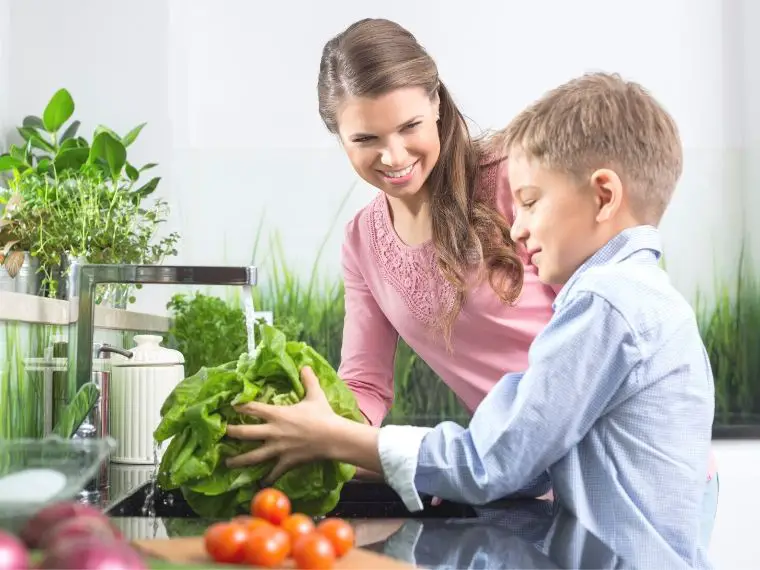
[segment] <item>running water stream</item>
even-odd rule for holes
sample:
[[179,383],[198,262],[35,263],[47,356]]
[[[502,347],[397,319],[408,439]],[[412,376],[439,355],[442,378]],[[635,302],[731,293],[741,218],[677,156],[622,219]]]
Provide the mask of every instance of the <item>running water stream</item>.
[[245,285],[243,289],[242,293],[247,335],[248,347],[248,353],[252,356],[254,353],[256,348],[255,329],[255,321],[256,321],[252,287],[249,285]]

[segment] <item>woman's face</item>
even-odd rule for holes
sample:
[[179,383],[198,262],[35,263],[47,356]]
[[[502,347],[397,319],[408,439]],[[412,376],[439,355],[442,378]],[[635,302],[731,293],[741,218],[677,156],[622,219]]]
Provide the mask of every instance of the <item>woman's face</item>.
[[440,152],[440,142],[437,123],[439,102],[437,95],[432,100],[422,88],[412,87],[399,89],[375,98],[351,97],[344,101],[339,109],[337,119],[340,138],[355,171],[366,181],[391,196],[401,198],[413,196],[418,193],[438,160]]

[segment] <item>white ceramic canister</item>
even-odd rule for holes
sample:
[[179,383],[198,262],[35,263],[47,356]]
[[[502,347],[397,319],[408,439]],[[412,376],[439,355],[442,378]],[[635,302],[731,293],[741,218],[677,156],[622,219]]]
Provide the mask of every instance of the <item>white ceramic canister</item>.
[[184,377],[184,356],[178,351],[160,346],[162,337],[157,335],[135,335],[134,339],[137,346],[133,350],[131,359],[118,354],[112,355],[111,364],[109,426],[109,433],[117,442],[117,448],[111,456],[111,462],[133,464],[152,464],[160,459],[168,443],[163,444],[161,450],[157,451],[152,434],[160,422],[160,410],[164,402],[174,388]]

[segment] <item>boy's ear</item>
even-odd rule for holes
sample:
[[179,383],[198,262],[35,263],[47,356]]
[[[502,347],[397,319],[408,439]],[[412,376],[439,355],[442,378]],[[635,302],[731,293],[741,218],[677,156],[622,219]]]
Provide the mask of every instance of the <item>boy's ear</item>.
[[596,218],[597,222],[606,222],[613,218],[618,212],[622,206],[623,198],[623,186],[620,178],[614,170],[604,168],[596,170],[591,176],[590,180],[595,196],[598,207],[598,212]]

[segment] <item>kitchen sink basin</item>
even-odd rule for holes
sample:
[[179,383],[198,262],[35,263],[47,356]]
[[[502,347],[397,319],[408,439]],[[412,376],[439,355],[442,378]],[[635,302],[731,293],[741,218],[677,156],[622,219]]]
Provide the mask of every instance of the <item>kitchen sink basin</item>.
[[[340,501],[336,507],[328,516],[334,516],[353,519],[362,518],[476,518],[476,512],[469,506],[445,501],[438,506],[431,506],[429,497],[424,500],[425,507],[423,511],[412,513],[406,508],[397,494],[386,483],[352,480],[344,485]],[[129,494],[108,507],[105,512],[112,517],[197,518],[184,499],[180,491],[165,491],[148,483],[144,483]]]

